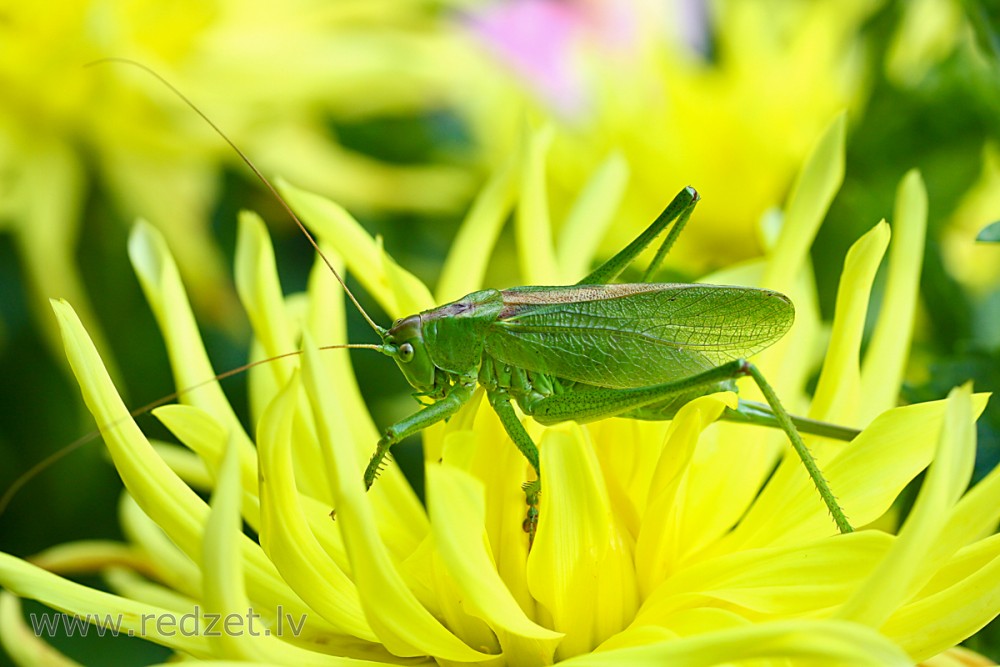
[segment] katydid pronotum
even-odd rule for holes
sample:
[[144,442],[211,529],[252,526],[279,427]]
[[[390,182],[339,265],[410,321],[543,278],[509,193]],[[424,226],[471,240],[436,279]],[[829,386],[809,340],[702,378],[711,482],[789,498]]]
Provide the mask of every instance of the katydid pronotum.
[[[389,329],[377,325],[359,303],[330,262],[323,258],[351,301],[382,341],[378,343],[331,346],[373,349],[393,358],[418,397],[428,401],[420,411],[386,428],[364,473],[365,488],[371,488],[392,445],[454,415],[471,399],[477,385],[481,385],[507,433],[533,469],[536,478],[523,484],[527,508],[524,527],[531,545],[537,526],[541,479],[538,450],[513,406],[544,425],[567,421],[587,422],[613,417],[668,421],[688,400],[717,391],[735,390],[738,377],[752,376],[767,403],[740,400],[735,409],[726,409],[721,418],[783,429],[842,533],[853,529],[798,432],[849,440],[858,433],[852,429],[789,415],[759,370],[745,359],[780,339],[790,329],[795,311],[788,297],[770,290],[746,287],[649,282],[685,225],[699,199],[694,189],[685,187],[640,236],[573,286],[530,286],[477,291],[448,304],[397,320]],[[172,85],[146,67],[130,61],[121,61],[143,68],[164,83],[219,133],[285,208],[320,255],[316,241],[264,175],[212,121]],[[639,283],[610,284],[669,227],[669,231]]]

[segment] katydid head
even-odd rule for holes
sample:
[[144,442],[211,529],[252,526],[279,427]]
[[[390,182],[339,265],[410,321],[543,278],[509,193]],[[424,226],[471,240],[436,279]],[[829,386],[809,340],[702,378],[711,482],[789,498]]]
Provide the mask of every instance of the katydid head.
[[414,315],[397,320],[384,336],[385,348],[392,350],[388,353],[393,357],[409,384],[420,392],[427,393],[434,389],[436,381],[436,368],[427,352],[423,336],[423,327],[420,315]]

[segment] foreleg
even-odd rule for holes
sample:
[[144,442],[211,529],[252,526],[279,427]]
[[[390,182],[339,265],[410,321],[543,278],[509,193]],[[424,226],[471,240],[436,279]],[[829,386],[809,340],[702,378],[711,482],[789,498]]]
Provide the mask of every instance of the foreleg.
[[453,386],[443,398],[412,415],[388,427],[379,441],[376,450],[367,467],[364,476],[366,489],[370,488],[378,474],[381,465],[391,446],[404,439],[440,421],[447,419],[456,413],[471,397],[475,388],[475,380],[462,382]]

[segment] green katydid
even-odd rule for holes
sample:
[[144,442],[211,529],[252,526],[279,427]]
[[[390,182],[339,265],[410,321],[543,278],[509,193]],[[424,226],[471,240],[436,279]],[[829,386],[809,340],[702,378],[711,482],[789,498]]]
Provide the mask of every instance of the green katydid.
[[[111,59],[140,67],[161,81],[206,121],[224,139],[285,208],[330,269],[357,309],[381,339],[381,343],[325,346],[374,349],[394,359],[410,385],[430,403],[416,413],[386,428],[364,473],[366,489],[372,485],[393,444],[455,414],[470,400],[477,385],[482,386],[509,436],[533,468],[537,478],[524,485],[527,508],[525,527],[531,541],[536,530],[541,489],[538,451],[512,404],[542,424],[621,417],[649,420],[670,420],[681,406],[696,397],[722,390],[735,390],[735,381],[742,376],[752,376],[768,403],[739,400],[738,408],[724,412],[723,419],[782,428],[797,452],[841,532],[851,532],[851,526],[798,431],[850,441],[856,430],[789,415],[756,366],[744,359],[778,341],[791,327],[795,311],[789,299],[776,291],[745,287],[648,282],[684,227],[700,197],[693,188],[684,188],[646,229],[625,248],[574,285],[481,290],[445,305],[397,320],[389,329],[379,326],[366,313],[289,205],[244,153],[190,100],[152,70],[132,61]],[[609,284],[669,227],[669,231],[639,283]],[[11,489],[0,505],[28,478],[41,468],[36,466]]]
[[516,402],[523,413],[546,425],[566,421],[589,422],[614,416],[657,421],[671,419],[682,405],[695,397],[722,390],[734,390],[737,377],[752,376],[766,398],[767,405],[742,400],[735,410],[727,410],[722,418],[779,427],[785,431],[842,533],[853,530],[798,431],[849,440],[857,434],[855,430],[790,416],[758,369],[745,358],[778,341],[790,328],[795,314],[790,299],[777,292],[755,288],[696,284],[608,284],[674,222],[645,273],[644,281],[656,271],[700,199],[693,188],[684,188],[642,235],[575,285],[482,290],[445,305],[397,320],[388,331],[368,320],[383,341],[374,348],[393,358],[412,387],[434,402],[386,429],[363,476],[369,488],[393,444],[455,414],[472,396],[477,384],[482,386],[508,434],[535,471],[536,479],[524,485],[528,510],[525,526],[531,540],[537,523],[540,476],[538,451],[511,404]]

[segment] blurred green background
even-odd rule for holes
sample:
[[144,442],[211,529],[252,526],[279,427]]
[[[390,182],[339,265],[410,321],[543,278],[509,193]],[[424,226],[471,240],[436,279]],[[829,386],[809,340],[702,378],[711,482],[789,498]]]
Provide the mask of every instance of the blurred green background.
[[[4,0],[0,5],[0,486],[5,490],[34,464],[94,428],[61,356],[46,298],[66,297],[85,315],[130,406],[140,406],[174,390],[160,336],[127,262],[129,225],[140,215],[163,229],[182,266],[213,362],[219,372],[246,362],[249,331],[229,283],[238,210],[257,210],[270,224],[286,293],[303,289],[313,253],[278,206],[203,122],[153,79],[127,66],[82,67],[98,57],[130,57],[152,67],[192,97],[264,170],[342,201],[383,242],[392,256],[431,286],[478,185],[508,157],[525,125],[552,124],[556,132],[547,172],[556,227],[594,170],[609,159],[626,166],[628,181],[605,253],[632,236],[685,184],[695,185],[705,197],[663,277],[693,279],[705,271],[759,254],[758,220],[781,203],[808,148],[839,108],[849,111],[846,179],[812,252],[825,316],[831,315],[844,254],[854,239],[891,212],[896,186],[906,170],[920,168],[929,194],[929,233],[921,290],[922,307],[902,403],[941,398],[955,385],[972,378],[979,392],[1000,389],[1000,244],[975,243],[977,230],[1000,218],[1000,13],[983,2],[938,0],[865,2],[617,3],[528,0],[489,3],[469,1],[292,2],[277,8],[254,2],[68,2],[61,16]],[[0,518],[0,549],[23,557],[69,540],[120,537],[115,512],[121,485],[98,440],[31,480]],[[377,424],[386,424],[412,409],[409,389],[393,364],[361,352],[352,356]],[[56,644],[86,664],[150,664],[166,653],[136,640],[92,640]],[[994,399],[979,422],[979,476],[1000,459],[1000,408]],[[512,232],[504,229],[487,282],[506,287],[514,274]],[[989,627],[968,644],[994,658],[1000,657],[1000,635]],[[225,384],[236,407],[245,406],[245,379],[237,376]],[[418,445],[412,443],[396,456],[413,471],[420,471]],[[368,342],[369,329],[355,316],[351,340]],[[160,438],[167,434],[148,416],[139,422]],[[378,322],[388,320],[369,299],[359,296]]]

